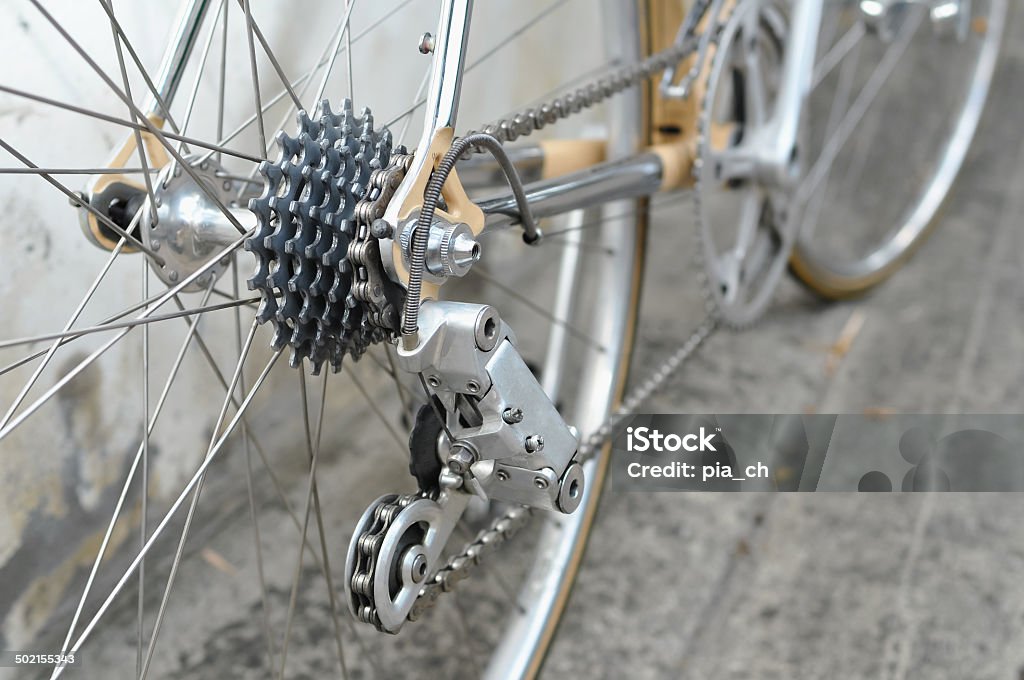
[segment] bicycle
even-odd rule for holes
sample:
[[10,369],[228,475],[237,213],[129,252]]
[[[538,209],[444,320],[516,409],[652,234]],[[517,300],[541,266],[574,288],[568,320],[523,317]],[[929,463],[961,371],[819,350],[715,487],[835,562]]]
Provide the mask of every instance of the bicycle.
[[[60,481],[62,474],[32,461],[32,451],[70,441],[129,469],[124,484],[94,482],[78,468],[65,496],[84,508],[105,492],[115,509],[92,539],[101,546],[83,560],[72,541],[62,557],[89,572],[72,610],[44,612],[59,628],[60,651],[77,653],[136,588],[135,649],[109,653],[140,677],[159,672],[159,635],[169,621],[188,628],[189,616],[168,606],[193,524],[215,523],[197,507],[204,485],[231,496],[231,481],[206,475],[234,447],[254,536],[259,635],[266,645],[256,676],[285,675],[307,549],[326,588],[334,661],[344,675],[353,665],[384,675],[354,629],[413,632],[474,568],[481,609],[505,589],[496,564],[518,562],[503,546],[532,521],[533,565],[518,565],[520,593],[502,598],[503,623],[461,632],[495,637],[487,677],[533,677],[538,673],[575,579],[607,471],[609,433],[719,326],[746,327],[763,315],[786,268],[816,293],[831,298],[862,294],[892,274],[923,240],[967,153],[994,73],[1006,0],[864,0],[856,2],[729,0],[602,2],[603,41],[579,77],[490,124],[456,136],[457,112],[487,97],[462,97],[469,73],[533,30],[555,45],[566,27],[596,31],[594,15],[553,0],[469,62],[471,0],[444,0],[434,34],[423,34],[417,47],[431,59],[427,78],[376,88],[373,110],[399,111],[384,124],[351,103],[356,73],[368,81],[393,45],[384,39],[357,68],[354,49],[423,4],[404,0],[354,29],[357,2],[337,3],[337,22],[311,21],[316,3],[291,8],[304,39],[289,41],[286,55],[248,1],[187,0],[154,78],[109,1],[94,6],[114,47],[107,69],[54,9],[30,0],[33,17],[112,93],[120,115],[49,97],[28,86],[0,85],[5,96],[128,130],[109,163],[99,168],[40,167],[7,132],[0,144],[21,166],[0,173],[39,176],[70,200],[50,220],[80,219],[84,239],[62,237],[53,245],[69,260],[103,263],[61,330],[0,341],[11,400],[0,422],[6,452],[31,471]],[[710,315],[651,378],[626,392],[651,209],[679,210],[692,194]],[[396,465],[349,456],[350,479],[322,487],[316,475],[339,438],[326,419],[356,406],[386,426],[374,447],[397,438],[409,459]],[[283,626],[266,584],[258,494],[273,492],[300,536]],[[343,576],[322,504],[356,504]],[[886,122],[918,103],[924,110],[918,140],[890,139]],[[294,464],[294,441],[303,449],[298,508],[273,472]],[[908,198],[900,213],[867,214],[871,191],[897,191]],[[328,375],[349,376],[358,392],[328,415]],[[106,389],[85,370],[96,363],[136,388],[138,396]],[[415,660],[436,644],[457,659],[466,641],[428,639],[406,653]],[[232,45],[249,90],[227,97]],[[60,296],[64,283],[34,282],[37,311]],[[118,519],[136,502],[141,520],[137,548]],[[604,124],[598,139],[562,132],[575,121]],[[157,541],[187,504],[184,528],[171,545]],[[338,108],[322,102],[343,74],[349,97]],[[424,129],[412,151],[401,145],[422,108]],[[99,568],[120,549],[134,555],[109,576]],[[114,465],[85,456],[76,464],[100,477]],[[201,458],[183,456],[165,451],[177,442],[206,448]],[[288,77],[302,48],[315,54],[300,78]],[[17,321],[33,302],[4,291]],[[153,401],[150,376],[161,362],[168,377]],[[163,575],[155,609],[146,564]],[[481,530],[466,543],[454,538],[461,521]],[[388,408],[379,406],[380,378],[394,384]],[[29,250],[11,280],[35,274]],[[122,364],[142,362],[140,380],[125,380]],[[167,477],[184,490],[148,496]],[[310,400],[307,370],[319,377],[319,398]],[[85,175],[80,191],[54,175]],[[559,133],[532,145],[521,140],[554,128]],[[55,577],[50,572],[37,581],[24,574],[25,592]],[[124,268],[134,252],[142,262],[141,276]],[[285,409],[297,413],[300,427],[282,425]],[[553,230],[537,221],[562,215],[566,222]],[[59,415],[60,428],[44,426],[46,413]],[[142,292],[125,304],[129,279]],[[171,335],[175,318],[185,324],[184,337]],[[121,341],[136,328],[141,348]],[[120,428],[121,413],[132,413],[133,428]],[[185,379],[205,387],[183,394]],[[154,529],[149,504],[162,506]],[[399,644],[375,637],[397,655]],[[924,112],[939,120],[925,131]],[[274,368],[289,353],[291,369]],[[397,415],[410,438],[395,432]],[[267,79],[281,89],[267,98]],[[482,25],[502,25],[500,12]]]

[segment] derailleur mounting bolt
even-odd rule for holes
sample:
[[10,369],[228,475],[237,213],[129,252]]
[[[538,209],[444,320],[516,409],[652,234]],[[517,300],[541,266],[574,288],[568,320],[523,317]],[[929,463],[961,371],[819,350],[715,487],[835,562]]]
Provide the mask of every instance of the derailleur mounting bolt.
[[522,409],[515,407],[509,407],[504,410],[502,414],[502,418],[505,423],[511,425],[522,422],[524,415]]
[[540,435],[530,435],[525,441],[525,450],[529,453],[534,453],[543,450],[544,446],[544,438]]

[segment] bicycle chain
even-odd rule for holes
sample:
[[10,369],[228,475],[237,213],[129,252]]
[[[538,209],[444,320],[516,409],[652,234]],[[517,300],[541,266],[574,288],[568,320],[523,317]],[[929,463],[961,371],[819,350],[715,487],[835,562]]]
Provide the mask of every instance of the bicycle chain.
[[[355,235],[348,245],[347,258],[353,264],[354,274],[346,305],[348,309],[344,331],[353,341],[349,351],[355,359],[361,356],[369,346],[397,332],[404,293],[401,287],[390,279],[383,268],[380,252],[379,234],[374,234],[374,223],[382,218],[388,204],[403,180],[412,163],[413,157],[404,147],[398,147],[392,155],[387,167],[375,170],[369,178],[366,196],[356,205],[354,215],[356,226]],[[357,323],[364,332],[355,333]]]
[[386,534],[394,520],[403,509],[422,496],[416,495],[395,495],[383,497],[391,499],[375,507],[371,526],[358,540],[357,559],[350,582],[350,593],[355,602],[354,609],[359,620],[375,626],[380,632],[385,632],[378,617],[373,594],[373,575],[375,571],[377,559]]
[[[693,54],[697,46],[697,38],[692,32],[674,45],[641,61],[541,105],[509,116],[484,126],[482,133],[492,135],[502,144],[514,141],[599,103],[610,97],[638,84]],[[414,622],[436,602],[442,593],[451,591],[472,572],[485,556],[513,537],[528,523],[534,511],[526,506],[517,506],[496,518],[458,553],[448,558],[446,562],[422,588],[407,618]],[[627,398],[580,445],[576,458],[582,463],[596,456],[624,419],[630,415],[679,368],[717,327],[717,318],[710,314],[676,352],[644,381],[632,390]],[[356,611],[359,619],[380,628],[372,597],[372,575],[383,538],[402,508],[421,496],[397,496],[375,509],[373,526],[359,540],[359,557],[351,582],[351,592],[359,601]],[[366,256],[367,243],[377,243],[377,238],[370,238],[373,221],[383,215],[383,207],[390,198],[389,193],[381,205],[380,197],[363,199],[356,207],[357,217],[360,221],[359,234],[350,246],[350,255],[360,263],[367,273],[380,266],[379,251],[374,259]],[[395,169],[397,163],[408,169],[409,160],[393,161],[388,168],[375,174],[370,183]],[[363,297],[366,284],[352,286],[362,292],[356,298],[373,304],[370,296]],[[483,150],[471,147],[466,152],[467,156]]]

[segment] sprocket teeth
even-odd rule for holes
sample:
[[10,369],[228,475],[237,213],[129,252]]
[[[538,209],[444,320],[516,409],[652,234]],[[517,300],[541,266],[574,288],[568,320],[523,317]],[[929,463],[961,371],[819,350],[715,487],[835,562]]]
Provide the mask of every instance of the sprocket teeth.
[[246,282],[250,290],[259,291],[262,299],[257,315],[258,322],[274,324],[273,348],[292,347],[290,363],[296,368],[307,359],[314,374],[326,364],[340,371],[344,356],[361,354],[373,339],[362,310],[351,297],[354,270],[348,259],[348,247],[355,235],[355,206],[367,196],[372,170],[388,166],[392,151],[392,136],[389,130],[374,131],[372,114],[366,108],[356,117],[350,100],[344,99],[335,113],[326,98],[310,113],[298,111],[294,136],[280,130],[275,136],[278,160],[261,162],[258,169],[265,183],[260,197],[250,200],[248,206],[256,216],[257,227],[243,246],[256,256],[256,267]]

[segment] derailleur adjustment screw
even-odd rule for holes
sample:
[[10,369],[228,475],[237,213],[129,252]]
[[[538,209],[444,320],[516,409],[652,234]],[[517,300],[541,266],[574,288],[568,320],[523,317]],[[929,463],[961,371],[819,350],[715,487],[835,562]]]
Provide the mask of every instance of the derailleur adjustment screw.
[[524,415],[521,408],[513,407],[509,407],[504,410],[502,414],[502,418],[505,423],[511,425],[522,422]]
[[544,438],[540,435],[530,435],[525,441],[525,450],[529,453],[534,453],[543,450],[544,446]]
[[457,442],[452,445],[452,449],[448,461],[448,467],[451,472],[457,475],[462,475],[469,471],[470,467],[475,461],[476,457],[472,451],[464,444]]
[[386,238],[391,238],[394,232],[393,228],[386,220],[378,219],[372,223],[370,231],[372,236],[379,239]]
[[434,51],[435,41],[431,33],[425,32],[420,38],[418,46],[418,49],[421,54],[429,54]]

